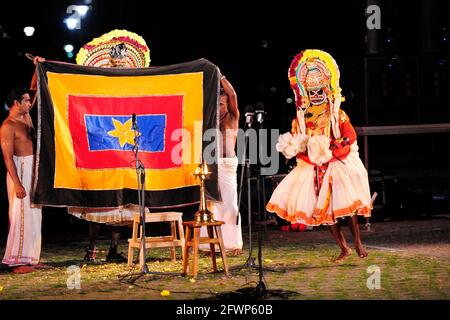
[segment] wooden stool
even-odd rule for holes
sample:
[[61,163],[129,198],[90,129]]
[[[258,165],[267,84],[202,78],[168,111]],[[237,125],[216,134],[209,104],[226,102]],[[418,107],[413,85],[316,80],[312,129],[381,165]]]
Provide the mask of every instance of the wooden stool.
[[[149,237],[145,237],[145,245],[146,249],[165,247],[169,247],[170,249],[171,260],[176,262],[176,254],[175,247],[178,246],[182,248],[182,259],[185,260],[184,253],[185,239],[182,224],[182,212],[162,212],[158,213],[145,213],[145,223],[160,222],[170,222],[171,228],[171,236]],[[133,223],[132,238],[128,240],[129,244],[128,253],[128,266],[131,266],[133,262],[134,249],[141,249],[142,226],[140,226],[141,219],[140,214],[136,213],[133,218]],[[143,252],[140,250],[139,259],[139,263],[142,268],[145,260],[143,256]],[[179,236],[177,238],[177,227]],[[140,230],[139,235],[138,234],[139,228]]]
[[[210,243],[210,252],[214,271],[216,272],[217,268],[215,250],[215,245],[218,244],[220,249],[220,253],[223,261],[225,274],[228,275],[228,268],[226,258],[226,254],[221,231],[221,225],[225,223],[222,221],[216,221],[208,223],[197,223],[194,221],[182,222],[185,227],[186,240],[184,250],[183,275],[187,275],[189,264],[189,256],[190,248],[193,247],[194,253],[192,273],[194,278],[196,278],[198,273],[198,264],[199,244]],[[207,226],[208,236],[210,237],[200,237],[200,230],[202,226]]]

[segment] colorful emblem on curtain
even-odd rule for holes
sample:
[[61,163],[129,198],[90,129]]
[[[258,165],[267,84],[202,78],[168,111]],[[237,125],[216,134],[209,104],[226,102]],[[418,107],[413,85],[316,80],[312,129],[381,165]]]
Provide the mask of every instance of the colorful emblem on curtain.
[[[207,60],[201,59],[195,61],[171,66],[134,69],[117,69],[95,68],[55,62],[46,62],[38,65],[39,100],[38,107],[38,144],[34,203],[50,205],[100,207],[111,207],[132,203],[137,204],[136,160],[134,150],[138,150],[139,159],[146,169],[146,204],[151,207],[172,207],[199,202],[198,182],[192,174],[202,159],[202,151],[208,144],[217,142],[202,141],[202,136],[206,129],[217,129],[217,103],[219,87],[219,69]],[[217,164],[210,164],[213,175],[207,184],[207,191],[213,199],[218,199],[217,174]],[[136,127],[133,127],[133,113],[136,120]]]

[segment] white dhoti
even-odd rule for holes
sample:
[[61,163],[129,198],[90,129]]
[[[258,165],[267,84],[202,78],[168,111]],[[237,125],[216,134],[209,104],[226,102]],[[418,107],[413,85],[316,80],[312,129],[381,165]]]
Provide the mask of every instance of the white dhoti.
[[[243,243],[241,225],[241,220],[240,215],[237,224],[236,223],[237,218],[240,214],[238,209],[237,196],[237,172],[238,160],[236,156],[232,158],[219,158],[218,167],[218,180],[222,201],[220,202],[212,201],[208,201],[208,210],[213,213],[214,220],[226,222],[221,227],[225,249],[229,250],[238,249],[242,249]],[[208,237],[206,227],[202,227],[201,232],[201,237]],[[209,245],[203,245],[198,246],[203,250],[210,250]],[[215,250],[218,250],[217,245]]]
[[[124,226],[131,225],[133,221],[133,216],[139,213],[139,206],[135,205],[127,205],[116,208],[102,208],[80,207],[69,207],[68,212],[77,218],[87,220],[87,221],[105,224],[117,226]],[[149,212],[147,208],[146,207],[146,212]]]
[[359,157],[358,148],[355,141],[348,156],[342,162],[338,161],[329,163],[319,194],[316,195],[314,184],[315,174],[314,166],[300,159],[297,160],[297,165],[280,183],[274,191],[266,207],[268,211],[276,213],[282,218],[293,223],[302,223],[310,226],[329,225],[335,224],[338,218],[354,215],[370,217],[372,206],[367,172]]
[[20,157],[22,156],[13,156],[19,178],[27,194],[25,198],[21,199],[17,198],[15,192],[14,183],[9,174],[7,174],[7,186],[9,205],[9,230],[5,254],[2,263],[12,266],[38,264],[40,258],[41,246],[41,228],[42,214],[40,206],[32,206],[30,200],[30,196],[32,184],[34,155]]

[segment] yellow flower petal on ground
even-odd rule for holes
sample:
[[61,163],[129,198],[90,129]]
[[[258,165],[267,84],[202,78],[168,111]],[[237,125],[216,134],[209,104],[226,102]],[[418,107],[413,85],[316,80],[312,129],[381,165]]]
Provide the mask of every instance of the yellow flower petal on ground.
[[0,294],[2,292],[4,288],[2,287],[4,286],[0,286]]
[[170,295],[170,291],[168,290],[162,290],[160,294],[162,296],[169,296]]
[[195,283],[197,281],[193,278],[192,277],[189,281],[192,283]]
[[264,262],[270,263],[274,262],[270,259],[266,259],[268,258],[264,259]]

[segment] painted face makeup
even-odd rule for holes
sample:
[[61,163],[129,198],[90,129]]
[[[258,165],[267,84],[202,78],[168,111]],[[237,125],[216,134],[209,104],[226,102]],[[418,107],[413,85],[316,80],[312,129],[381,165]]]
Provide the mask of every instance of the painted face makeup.
[[309,98],[312,105],[319,105],[325,102],[327,97],[325,92],[323,89],[320,89],[316,90],[309,90],[308,93]]

